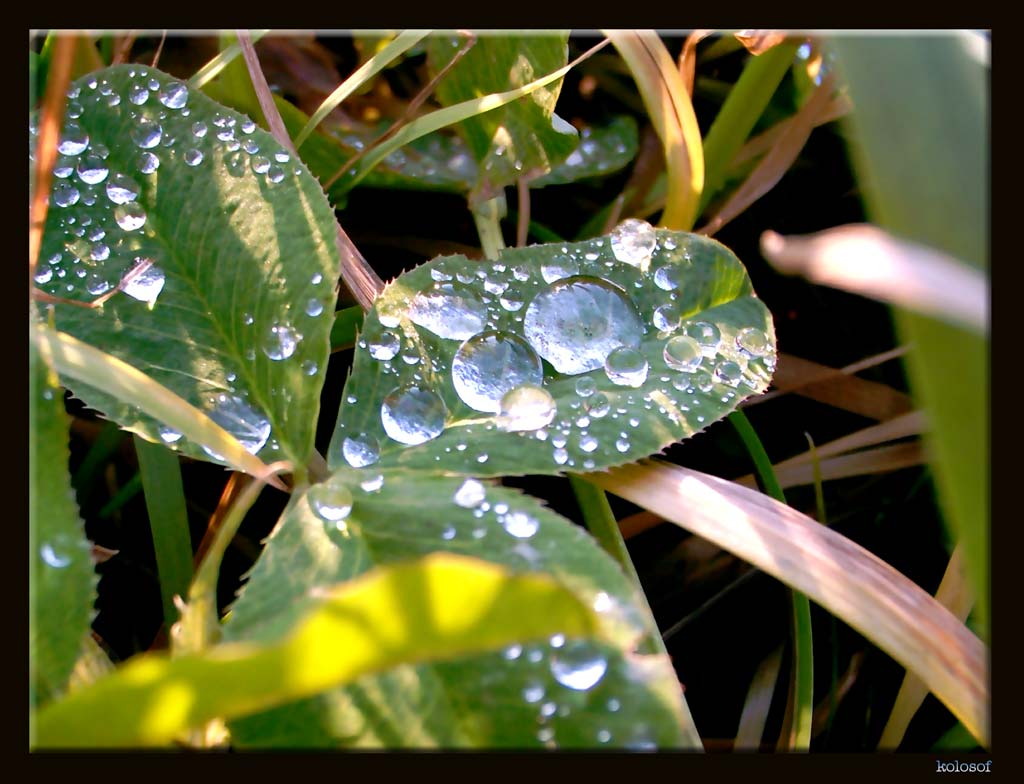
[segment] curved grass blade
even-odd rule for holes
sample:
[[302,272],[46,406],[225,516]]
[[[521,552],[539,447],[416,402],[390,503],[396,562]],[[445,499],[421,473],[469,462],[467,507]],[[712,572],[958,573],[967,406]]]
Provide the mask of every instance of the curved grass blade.
[[168,658],[157,655],[142,655],[109,676],[38,713],[38,746],[45,748],[151,746],[168,744],[185,731],[217,717],[233,718],[354,680],[362,675],[410,661],[435,660],[496,648],[516,639],[536,639],[565,628],[568,636],[587,636],[599,631],[592,612],[552,579],[539,575],[513,575],[494,565],[451,555],[436,555],[414,562],[382,568],[338,586],[324,587],[308,612],[282,640],[261,645],[240,643],[221,646],[205,654]]
[[[241,44],[236,42],[231,44],[213,58],[188,80],[189,86],[197,90],[202,88],[208,83],[218,76],[220,72],[242,53]],[[253,44],[259,40],[271,30],[254,30],[250,33]]]
[[798,590],[861,633],[918,676],[984,745],[990,743],[988,653],[983,643],[932,597],[884,562],[851,541],[798,512],[762,494],[709,475],[676,466],[654,462],[618,468],[607,474],[594,474],[593,481],[611,493],[644,506],[692,532],[720,546]]
[[[399,277],[386,288],[365,320],[328,457],[330,466],[373,464],[427,470],[442,466],[446,471],[474,476],[592,471],[647,456],[699,431],[733,410],[746,397],[766,390],[775,361],[774,330],[769,312],[755,295],[742,264],[720,243],[690,234],[654,230],[646,224],[627,222],[609,238],[505,250],[498,259],[483,264],[458,256],[439,258]],[[514,391],[504,410],[500,401]]]
[[[57,327],[120,358],[203,410],[243,441],[252,452],[304,466],[313,449],[314,429],[329,348],[330,314],[338,268],[334,216],[319,187],[307,170],[256,124],[156,70],[135,64],[104,69],[72,84],[74,115],[65,124],[55,173],[61,183],[54,188],[36,283],[44,293],[98,307],[55,306]],[[202,460],[213,457],[187,439],[160,431],[161,423],[139,417],[131,408],[92,389],[75,391],[90,405],[143,436]]]

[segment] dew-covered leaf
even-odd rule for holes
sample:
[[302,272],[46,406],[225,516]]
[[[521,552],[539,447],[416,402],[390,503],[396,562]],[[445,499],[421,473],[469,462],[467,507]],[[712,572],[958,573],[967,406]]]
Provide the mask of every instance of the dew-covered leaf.
[[[78,80],[70,87],[66,123],[62,132],[36,285],[48,294],[85,303],[106,296],[101,309],[56,305],[56,327],[127,361],[209,415],[265,461],[281,458],[303,464],[311,451],[327,357],[337,269],[334,217],[319,186],[303,165],[250,120],[159,71],[139,65],[111,67]],[[75,386],[74,393],[127,429],[196,457],[213,457],[175,432],[90,387]]]
[[566,747],[679,746],[685,743],[681,694],[671,664],[663,657],[635,652],[643,637],[657,631],[638,594],[616,563],[580,528],[518,492],[476,480],[405,471],[343,468],[326,481],[294,499],[269,540],[223,630],[227,640],[265,642],[282,633],[315,600],[310,593],[318,586],[348,580],[377,565],[401,562],[437,551],[486,559],[515,572],[550,574],[596,613],[604,642],[569,640],[557,633],[543,644],[520,641],[502,649],[449,662],[407,666],[231,724],[233,742],[239,746],[458,747]]
[[637,460],[696,433],[732,411],[745,397],[766,390],[775,364],[775,339],[771,315],[754,293],[744,267],[729,249],[703,236],[654,229],[646,223],[630,219],[609,236],[577,243],[549,244],[504,251],[496,261],[477,262],[458,256],[438,258],[403,275],[388,286],[366,317],[329,455],[332,467],[378,465],[491,476],[597,470]]
[[[522,99],[465,120],[458,126],[478,166],[478,176],[470,196],[472,202],[487,200],[499,195],[504,187],[520,179],[530,180],[546,173],[569,156],[580,143],[575,128],[553,113],[561,86],[560,79]],[[475,43],[438,83],[435,94],[442,104],[449,106],[487,94],[518,88],[565,66],[568,60],[568,33],[562,32],[528,36],[480,35]],[[428,44],[428,64],[435,75],[452,59],[465,43],[459,36],[434,36]]]
[[38,714],[38,744],[45,747],[110,747],[167,745],[189,730],[217,718],[230,719],[355,680],[362,675],[412,661],[440,660],[505,645],[521,637],[534,641],[559,628],[567,628],[567,648],[597,631],[596,613],[548,576],[515,574],[479,560],[442,554],[381,568],[339,586],[325,586],[316,600],[281,639],[258,644],[222,645],[212,650],[168,658],[161,654],[145,654]]
[[68,473],[68,421],[63,402],[63,390],[56,384],[56,374],[39,355],[35,342],[30,341],[30,517],[30,578],[29,582],[30,632],[30,704],[43,704],[63,692],[89,632],[96,592],[96,577],[90,554],[90,546],[79,517]]
[[579,145],[566,159],[547,174],[530,182],[531,188],[571,183],[581,179],[602,176],[615,172],[625,167],[637,155],[639,143],[636,121],[631,116],[620,116],[611,121],[608,125],[585,128],[581,131]]

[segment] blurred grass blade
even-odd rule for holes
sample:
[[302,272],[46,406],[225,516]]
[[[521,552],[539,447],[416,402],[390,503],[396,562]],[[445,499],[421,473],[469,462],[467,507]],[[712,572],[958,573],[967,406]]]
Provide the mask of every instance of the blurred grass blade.
[[141,655],[113,674],[38,713],[38,746],[51,748],[152,746],[170,743],[184,731],[215,718],[235,718],[348,683],[365,674],[409,662],[447,659],[560,633],[568,637],[592,635],[599,630],[594,614],[566,589],[544,574],[515,575],[493,564],[450,554],[436,554],[417,561],[383,567],[324,591],[323,598],[284,639],[266,644],[238,643],[223,645],[207,653],[170,659],[157,655]]
[[823,112],[828,108],[834,88],[834,76],[829,76],[818,86],[779,136],[774,146],[755,168],[743,183],[699,232],[711,236],[743,212],[752,204],[774,188],[797,159]]
[[397,35],[395,39],[389,43],[371,57],[322,102],[295,139],[295,146],[300,147],[313,131],[332,111],[361,86],[428,35],[431,30],[407,30]]
[[103,506],[99,513],[100,519],[105,519],[110,517],[119,510],[142,490],[142,480],[141,473],[136,472],[134,476],[118,490],[108,503]]
[[[906,673],[894,705],[884,729],[878,747],[882,750],[895,750],[900,744],[912,720],[928,693],[928,688],[920,679],[911,673]],[[963,569],[963,547],[957,546],[954,550],[935,596],[936,600],[951,611],[956,617],[963,621],[967,618],[974,603],[974,598]]]
[[[893,232],[984,270],[989,265],[990,121],[990,72],[986,61],[989,42],[985,33],[960,31],[946,35],[837,37],[830,40],[856,109],[850,119],[854,132],[853,159],[872,219]],[[982,335],[902,310],[895,315],[901,337],[915,347],[907,362],[911,388],[933,423],[929,446],[943,513],[964,550],[965,564],[977,597],[976,616],[984,629],[988,626],[990,492],[989,403],[989,343]]]
[[334,312],[335,316],[330,335],[330,343],[332,352],[348,349],[353,347],[362,324],[364,313],[363,309],[357,305]]
[[698,29],[692,31],[686,39],[679,57],[678,63],[679,71],[688,94],[692,100],[696,63],[696,52],[697,44],[713,33],[712,29]]
[[[731,176],[737,173],[740,168],[772,150],[778,143],[780,138],[786,133],[796,120],[796,115],[780,121],[767,130],[749,139],[734,156],[728,167],[728,174]],[[852,105],[847,95],[837,95],[818,113],[813,122],[815,128],[845,117],[852,109]]]
[[390,138],[366,154],[354,171],[348,182],[350,189],[367,176],[378,163],[393,152],[414,140],[433,132],[517,100],[561,78],[573,68],[605,46],[608,42],[602,41],[567,65],[519,88],[499,93],[494,93],[446,107],[427,114],[411,122]]
[[696,471],[651,460],[592,475],[593,481],[608,491],[664,516],[682,527],[718,545],[801,592],[858,631],[908,669],[921,677],[931,690],[983,744],[990,740],[988,676],[988,652],[984,644],[949,612],[918,586],[862,547],[808,517],[760,493]]
[[703,150],[705,177],[701,206],[702,210],[724,183],[727,168],[755,126],[790,67],[800,42],[790,41],[774,47],[762,55],[750,58],[715,118],[704,141]]
[[698,207],[705,181],[705,168],[700,131],[685,83],[658,35],[653,31],[604,31],[630,68],[651,122],[661,141],[664,149],[667,178],[666,203],[659,224],[666,228],[690,231],[698,215]]
[[802,274],[813,282],[845,290],[968,327],[983,335],[989,332],[989,283],[986,275],[939,251],[899,239],[876,227],[864,224],[837,227],[806,236],[783,236],[766,231],[761,239],[762,253],[771,263],[784,272]]
[[[787,746],[787,750],[809,751],[814,706],[813,699],[813,643],[809,602],[807,596],[791,589],[793,648],[793,710]],[[785,497],[763,445],[755,430],[744,413],[738,410],[729,415],[729,420],[735,428],[755,465],[757,473],[766,493],[782,504],[786,504]]]
[[251,84],[266,123],[266,126],[277,141],[286,149],[297,155],[296,145],[292,141],[286,129],[280,114],[277,109],[270,89],[256,53],[254,43],[251,38],[245,30],[237,30],[236,35],[237,42],[241,47],[243,56]]
[[787,37],[785,31],[772,30],[748,29],[735,32],[734,36],[747,50],[750,54],[758,56],[783,43]]
[[744,702],[732,751],[755,751],[759,750],[781,667],[783,649],[781,645],[760,663],[753,677]]
[[[129,401],[151,416],[222,455],[227,463],[237,470],[258,476],[265,472],[266,466],[260,459],[250,453],[229,433],[203,413],[172,392],[132,366],[69,335],[46,327],[36,326],[34,336],[42,354],[51,358],[59,373],[99,389],[121,400]],[[278,480],[272,480],[279,489],[285,488]]]
[[120,447],[124,434],[116,423],[107,421],[101,424],[99,432],[78,468],[70,480],[76,492],[79,505],[85,508],[89,503],[96,489],[101,486],[102,472]]
[[192,577],[192,549],[185,497],[179,462],[176,454],[162,445],[149,442],[136,435],[134,439],[152,535],[166,626],[170,628],[177,618],[174,596],[186,596]]
[[[242,53],[241,45],[237,41],[228,46],[214,57],[188,80],[188,85],[195,89],[200,89],[219,75],[223,69]],[[271,31],[269,29],[252,31],[250,35],[252,42],[255,43]]]

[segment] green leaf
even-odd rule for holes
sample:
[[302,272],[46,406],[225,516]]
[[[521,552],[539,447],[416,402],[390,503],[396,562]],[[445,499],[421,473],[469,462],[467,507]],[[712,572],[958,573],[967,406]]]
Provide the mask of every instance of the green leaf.
[[[102,348],[146,374],[204,412],[263,459],[287,459],[301,466],[310,455],[327,357],[337,269],[334,216],[314,178],[271,137],[249,120],[159,71],[134,64],[105,69],[75,82],[59,155],[36,284],[48,294],[86,303],[108,294],[100,309],[56,305],[57,328]],[[161,427],[159,422],[87,384],[75,384],[75,393],[125,428],[194,457],[211,458],[199,446]]]
[[[457,256],[438,258],[400,277],[387,287],[366,317],[329,454],[329,465],[366,465],[378,458],[380,465],[488,476],[592,471],[634,461],[700,431],[735,408],[744,397],[765,391],[776,359],[772,316],[754,293],[742,263],[723,245],[698,235],[652,229],[649,225],[631,220],[609,237],[507,250],[494,262],[479,263]],[[639,267],[619,260],[611,247],[620,243],[655,250]],[[506,400],[506,413],[499,411],[503,395],[524,387]],[[635,375],[623,366],[635,361],[641,365]],[[549,422],[542,414],[556,408]]]
[[[403,667],[232,725],[233,742],[240,746],[463,747],[626,746],[646,743],[673,747],[697,742],[683,731],[681,695],[668,658],[634,653],[644,635],[658,632],[649,614],[643,611],[638,589],[583,530],[516,491],[471,480],[401,470],[343,469],[293,500],[269,541],[224,629],[226,640],[262,642],[275,638],[315,601],[310,592],[317,586],[352,578],[375,566],[402,562],[436,551],[486,559],[512,571],[548,574],[596,612],[603,642],[564,642],[556,637],[540,644],[510,637],[507,649],[444,663]],[[458,602],[467,600],[470,587],[453,588]],[[556,627],[551,633],[570,634]]]
[[531,188],[571,183],[582,179],[607,175],[620,170],[636,157],[639,144],[636,122],[631,116],[620,116],[613,119],[609,125],[583,129],[578,147],[564,161],[553,168],[549,173],[530,182]]
[[[476,203],[496,197],[504,187],[518,180],[541,176],[566,159],[579,143],[575,129],[553,114],[561,85],[561,79],[551,85],[535,91],[527,98],[464,120],[458,126],[479,166],[478,176],[470,197],[471,202]],[[447,107],[482,96],[517,88],[566,65],[568,58],[568,33],[532,34],[528,37],[481,35],[461,60],[438,83],[435,96]],[[433,73],[438,73],[456,54],[464,42],[459,37],[437,36],[431,38],[428,47],[428,62]]]
[[84,529],[79,517],[68,473],[68,419],[64,410],[63,391],[57,384],[56,375],[40,355],[34,341],[30,341],[31,396],[30,401],[30,572],[29,589],[30,625],[30,705],[46,703],[63,692],[90,630],[97,582]]
[[593,612],[550,578],[540,575],[513,575],[490,564],[452,556],[437,556],[381,569],[339,586],[321,586],[320,595],[282,640],[260,644],[223,645],[205,654],[186,655],[171,659],[157,654],[140,656],[110,675],[39,712],[38,743],[41,747],[166,745],[188,729],[218,717],[233,718],[355,679],[364,674],[406,662],[451,658],[468,652],[493,649],[519,637],[536,639],[564,627],[571,636],[587,636],[597,631]]

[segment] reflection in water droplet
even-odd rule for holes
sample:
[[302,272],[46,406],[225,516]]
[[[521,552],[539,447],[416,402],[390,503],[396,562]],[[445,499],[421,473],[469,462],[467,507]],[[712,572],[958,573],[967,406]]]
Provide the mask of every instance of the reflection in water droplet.
[[582,640],[575,640],[570,642],[552,656],[550,664],[551,673],[559,683],[568,688],[578,691],[586,691],[594,687],[607,674],[608,662],[597,648],[592,643]]
[[584,276],[578,276],[557,281],[534,298],[527,310],[524,321],[524,335],[536,352],[562,373],[574,375],[602,367],[608,354],[619,345],[639,347],[644,327],[633,303],[620,288],[602,279]]
[[147,219],[147,215],[144,209],[138,203],[130,202],[126,204],[121,204],[116,207],[114,211],[114,218],[120,228],[125,231],[133,231],[142,227],[145,223]]
[[258,174],[265,174],[269,169],[271,164],[268,158],[261,156],[254,156],[251,161],[251,165],[254,172]]
[[383,474],[378,474],[370,478],[360,482],[360,486],[363,491],[369,493],[375,493],[380,491],[384,483],[384,478]]
[[684,329],[685,334],[696,340],[701,346],[712,349],[711,353],[713,356],[713,349],[717,349],[721,339],[721,334],[719,329],[715,324],[708,322],[693,322],[687,324]]
[[274,323],[266,333],[263,348],[264,354],[274,361],[286,359],[293,355],[303,336],[289,324]]
[[141,152],[136,160],[137,168],[144,174],[153,174],[159,167],[159,159],[153,153],[147,152]]
[[323,311],[324,307],[322,302],[319,299],[313,298],[307,302],[305,309],[306,314],[311,317],[319,316]]
[[192,166],[197,166],[202,163],[204,157],[201,151],[193,148],[186,151],[184,155],[184,160],[187,165]]
[[269,438],[271,427],[270,422],[239,397],[220,394],[215,398],[213,408],[208,413],[209,417],[237,439],[247,451],[255,455],[266,443]]
[[368,342],[368,350],[373,358],[382,361],[392,360],[398,353],[401,346],[401,340],[395,333],[389,332],[384,332]]
[[598,448],[599,444],[596,438],[589,434],[583,434],[580,438],[579,445],[581,450],[587,453],[592,453]]
[[591,395],[596,391],[597,387],[596,383],[592,377],[588,376],[583,376],[576,381],[575,386],[576,393],[581,397],[587,397]]
[[198,138],[202,138],[206,135],[208,128],[205,122],[198,121],[192,124],[192,133]]
[[700,344],[690,336],[677,336],[666,342],[663,351],[663,357],[666,364],[673,369],[686,372],[692,372],[700,366],[703,356]]
[[53,568],[65,568],[71,564],[72,560],[71,556],[58,553],[52,545],[48,543],[43,543],[40,548],[40,556],[47,565]]
[[429,291],[416,293],[409,308],[408,316],[414,323],[445,339],[466,340],[481,331],[486,321],[487,313],[485,305],[473,290],[454,283],[437,283]]
[[318,366],[316,362],[311,360],[305,360],[302,364],[302,369],[304,374],[308,376],[315,376],[318,370]]
[[308,496],[310,505],[315,514],[325,521],[336,523],[348,517],[352,509],[353,499],[351,491],[345,485],[328,483],[315,486],[310,489]]
[[139,194],[140,190],[139,186],[131,179],[125,175],[119,173],[114,175],[106,185],[106,193],[109,200],[113,203],[119,205],[128,203],[136,200]]
[[131,86],[129,90],[128,97],[130,102],[135,105],[143,105],[149,99],[149,90],[144,86],[135,84]]
[[166,425],[158,425],[158,434],[163,442],[169,444],[175,443],[182,438],[182,433]]
[[169,108],[176,109],[182,108],[186,104],[188,97],[188,91],[186,85],[180,83],[172,83],[159,92],[158,97],[160,103]]
[[34,281],[38,284],[46,284],[53,278],[53,269],[50,267],[40,267],[34,277]]
[[557,465],[564,465],[568,460],[568,453],[566,449],[561,447],[559,447],[553,450],[553,458]]
[[447,410],[441,398],[429,390],[420,387],[415,384],[409,384],[394,390],[384,398],[381,409],[381,420],[388,436],[399,443],[410,445],[418,445],[435,438],[443,432]]
[[76,170],[78,176],[81,181],[90,185],[98,184],[107,178],[109,170],[102,158],[93,154],[80,157]]
[[527,343],[514,334],[490,331],[478,334],[463,343],[455,354],[451,367],[453,385],[460,398],[474,410],[495,413],[501,409],[501,402],[506,393],[527,384],[538,385],[543,381],[543,370],[541,361]]
[[375,437],[366,433],[360,433],[355,436],[345,438],[342,447],[342,453],[347,463],[353,467],[360,468],[376,463],[379,458],[379,443]]
[[138,125],[131,130],[130,135],[135,144],[143,149],[151,149],[157,146],[161,142],[163,130],[160,124],[152,121],[146,118],[141,118]]
[[584,408],[590,416],[596,419],[602,418],[608,414],[610,410],[610,402],[607,396],[603,393],[596,393],[586,401]]
[[555,416],[557,407],[553,398],[544,388],[534,385],[524,385],[508,391],[501,399],[499,406],[499,428],[507,432],[527,432],[537,430],[549,424]]
[[88,276],[86,284],[86,288],[89,293],[97,296],[109,291],[111,287],[111,283],[98,273],[93,273]]
[[[165,273],[155,265],[151,265],[141,273],[133,277],[122,287],[122,291],[129,296],[137,300],[148,303],[154,303],[165,285]],[[141,258],[135,261],[140,262]]]
[[670,303],[659,307],[654,311],[652,318],[652,322],[656,329],[662,332],[673,332],[680,326],[681,320],[681,313],[678,305],[674,303]]
[[683,282],[684,274],[682,265],[673,263],[669,263],[660,267],[655,271],[654,278],[655,285],[663,290],[670,291],[676,290]]
[[741,380],[744,372],[738,363],[728,360],[720,362],[716,367],[714,374],[715,380],[733,387],[737,386]]
[[534,704],[539,702],[545,697],[545,691],[544,686],[536,682],[531,682],[523,689],[522,694],[523,698],[527,703]]
[[453,497],[454,502],[459,506],[463,508],[474,508],[484,501],[486,496],[486,491],[484,485],[480,482],[474,479],[466,479],[460,486],[455,493]]
[[539,521],[535,518],[521,511],[511,512],[503,516],[500,521],[507,533],[516,538],[525,539],[532,537],[539,530]]
[[610,381],[619,386],[640,387],[646,380],[648,373],[648,362],[642,353],[633,348],[626,346],[622,346],[609,353],[605,362],[605,372]]
[[66,127],[57,148],[60,153],[64,155],[71,156],[77,155],[84,151],[88,146],[89,142],[89,137],[78,124],[70,123]]
[[736,337],[736,345],[747,358],[755,358],[762,357],[769,353],[771,349],[771,345],[767,336],[764,332],[752,327],[749,327],[742,330]]
[[619,261],[644,269],[649,262],[656,245],[657,238],[655,230],[650,224],[645,221],[637,219],[627,219],[618,225],[611,235],[611,246],[613,254]]
[[80,198],[80,193],[77,188],[70,184],[65,182],[61,182],[53,189],[52,196],[53,203],[57,206],[62,208],[72,206],[78,202]]

